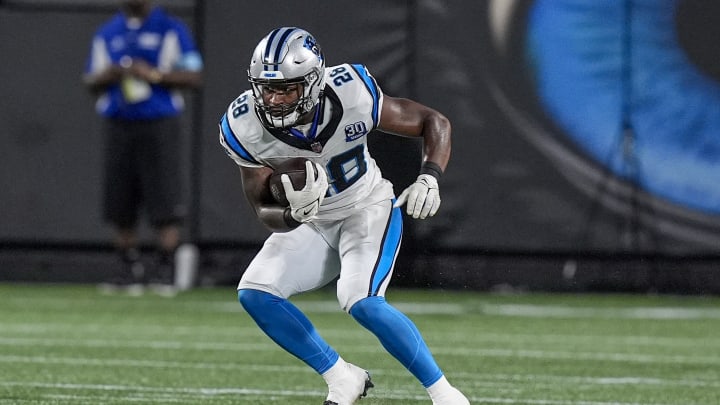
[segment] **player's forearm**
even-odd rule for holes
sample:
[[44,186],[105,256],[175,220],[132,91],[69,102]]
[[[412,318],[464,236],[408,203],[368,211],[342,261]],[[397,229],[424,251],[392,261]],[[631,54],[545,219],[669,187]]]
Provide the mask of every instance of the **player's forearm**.
[[431,162],[437,165],[443,172],[446,168],[451,154],[451,125],[449,121],[444,115],[438,113],[431,116],[426,119],[423,128],[423,162]]
[[273,171],[270,167],[258,167],[254,168],[246,167],[240,167],[240,170],[242,178],[243,190],[247,200],[254,210],[258,219],[265,227],[274,232],[286,232],[294,228],[292,223],[286,222],[285,208],[277,204],[270,193],[268,186],[268,180]]
[[300,224],[293,221],[292,217],[288,218],[286,208],[274,205],[262,205],[256,208],[256,213],[258,218],[267,228],[273,232],[278,232],[280,233],[287,232],[297,227]]

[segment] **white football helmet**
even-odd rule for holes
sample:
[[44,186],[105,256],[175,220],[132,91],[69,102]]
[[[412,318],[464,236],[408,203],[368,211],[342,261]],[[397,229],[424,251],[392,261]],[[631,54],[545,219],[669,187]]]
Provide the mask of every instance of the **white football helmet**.
[[[309,112],[318,104],[324,88],[324,75],[325,61],[322,51],[313,36],[308,32],[302,29],[294,27],[282,27],[274,30],[260,41],[253,53],[248,73],[248,77],[253,89],[256,113],[265,126],[279,128],[284,128],[294,125],[300,117]],[[297,83],[301,88],[301,95],[297,101],[289,105],[277,106],[267,106],[263,99],[263,86],[281,87]]]

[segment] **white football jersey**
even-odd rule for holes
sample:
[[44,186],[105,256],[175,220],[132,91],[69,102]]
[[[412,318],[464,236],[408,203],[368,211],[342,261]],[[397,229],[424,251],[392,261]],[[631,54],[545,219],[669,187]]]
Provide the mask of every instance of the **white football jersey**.
[[262,125],[254,110],[254,98],[251,90],[246,91],[230,104],[220,123],[220,142],[228,154],[238,165],[248,167],[275,167],[283,160],[294,157],[304,157],[318,163],[325,168],[330,186],[316,218],[333,220],[345,218],[348,208],[362,208],[374,203],[394,197],[392,186],[382,175],[367,146],[367,134],[378,126],[383,99],[383,93],[364,65],[352,64],[343,64],[325,68],[325,86],[318,110],[317,124],[308,124],[282,129],[269,129]]

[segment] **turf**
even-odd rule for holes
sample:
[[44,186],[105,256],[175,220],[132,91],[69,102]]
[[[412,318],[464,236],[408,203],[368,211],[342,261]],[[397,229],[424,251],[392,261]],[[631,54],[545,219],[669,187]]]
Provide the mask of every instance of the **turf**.
[[[326,392],[322,379],[263,336],[237,303],[233,287],[198,289],[169,298],[148,294],[139,297],[104,295],[91,286],[0,284],[0,404],[322,404]],[[720,299],[716,297],[692,297],[609,295],[495,295],[486,293],[394,290],[387,297],[416,322],[451,382],[462,389],[474,404],[601,405],[655,404],[664,405],[720,404]],[[324,290],[294,300],[308,314],[323,335],[348,360],[369,369],[377,386],[358,404],[430,404],[423,388],[394,360],[386,354],[374,337],[337,309],[332,291]]]

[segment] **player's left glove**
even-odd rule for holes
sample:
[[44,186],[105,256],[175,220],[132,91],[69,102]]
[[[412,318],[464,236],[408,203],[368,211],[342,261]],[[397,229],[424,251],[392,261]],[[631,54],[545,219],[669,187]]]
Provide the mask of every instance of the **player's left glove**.
[[[307,173],[305,186],[300,190],[295,190],[289,177],[285,173],[280,177],[285,191],[287,200],[290,204],[290,213],[292,218],[301,223],[306,222],[316,215],[323,200],[329,186],[327,176],[322,166],[307,160],[306,165],[306,173]],[[314,175],[317,171],[317,177]]]
[[414,218],[424,219],[429,216],[433,216],[438,211],[441,201],[439,194],[439,190],[437,178],[429,174],[420,174],[417,178],[415,182],[404,190],[397,199],[393,207],[400,207],[407,202],[406,212]]

